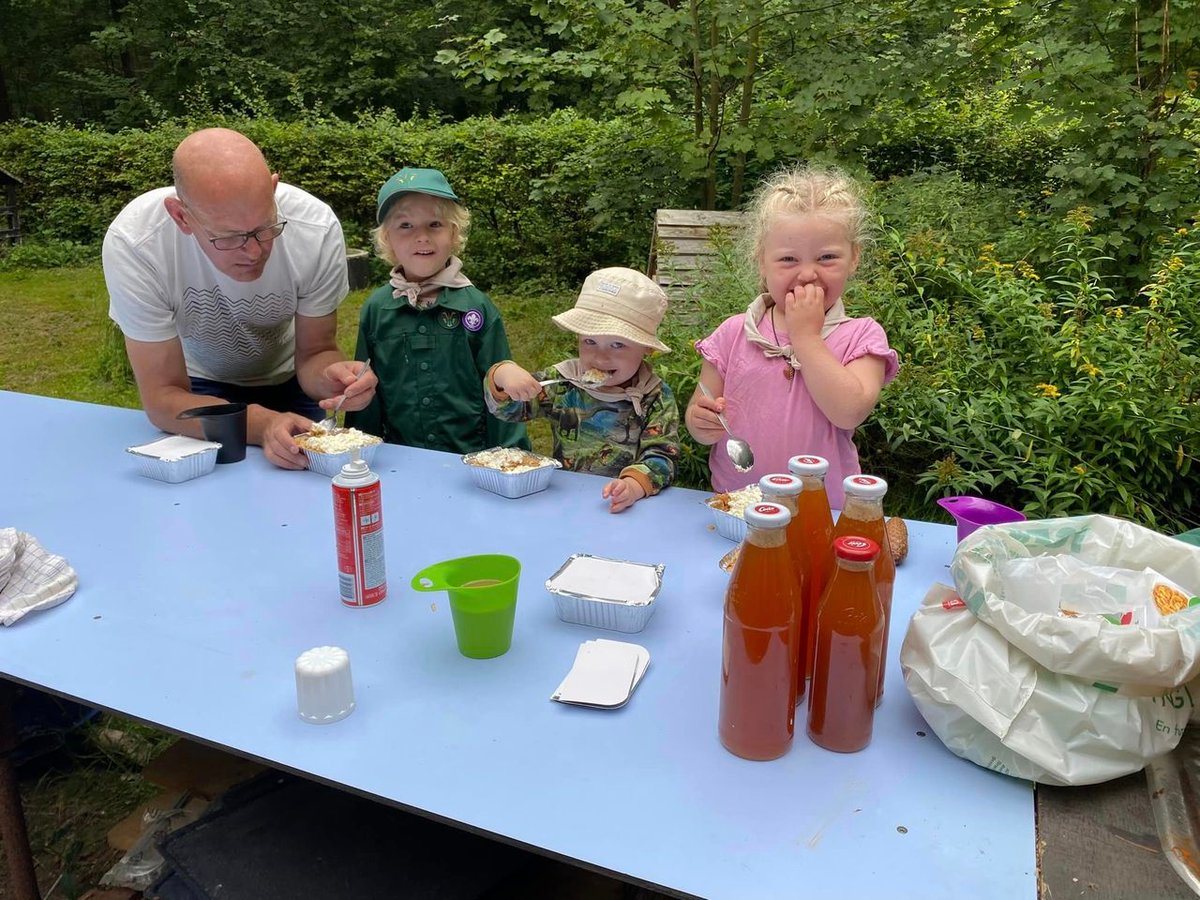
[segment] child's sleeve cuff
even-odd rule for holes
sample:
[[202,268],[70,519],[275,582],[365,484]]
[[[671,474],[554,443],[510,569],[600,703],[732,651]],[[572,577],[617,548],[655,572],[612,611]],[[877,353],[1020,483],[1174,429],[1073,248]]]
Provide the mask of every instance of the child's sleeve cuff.
[[627,477],[636,481],[642,488],[646,496],[650,496],[656,493],[649,477],[639,468],[634,466],[630,466],[623,469],[620,473],[618,477],[623,478]]

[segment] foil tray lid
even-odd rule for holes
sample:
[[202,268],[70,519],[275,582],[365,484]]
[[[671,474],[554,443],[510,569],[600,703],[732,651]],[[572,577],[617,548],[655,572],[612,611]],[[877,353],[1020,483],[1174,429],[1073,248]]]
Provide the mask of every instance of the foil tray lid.
[[176,461],[213,449],[219,450],[222,445],[217,442],[206,441],[181,435],[172,435],[148,443],[126,448],[127,452],[137,455],[149,457],[169,462]]
[[645,606],[652,603],[660,591],[665,568],[664,564],[648,564],[597,556],[578,552],[571,555],[561,567],[546,580],[546,588],[551,593],[591,600],[633,606]]

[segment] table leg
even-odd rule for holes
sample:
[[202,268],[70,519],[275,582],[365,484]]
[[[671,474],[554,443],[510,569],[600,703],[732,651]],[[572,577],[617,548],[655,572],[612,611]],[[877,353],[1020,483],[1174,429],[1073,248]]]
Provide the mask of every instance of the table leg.
[[15,769],[10,758],[17,745],[16,731],[13,715],[14,685],[0,677],[0,838],[3,842],[8,865],[9,886],[14,900],[42,900],[36,876],[32,852],[29,842]]

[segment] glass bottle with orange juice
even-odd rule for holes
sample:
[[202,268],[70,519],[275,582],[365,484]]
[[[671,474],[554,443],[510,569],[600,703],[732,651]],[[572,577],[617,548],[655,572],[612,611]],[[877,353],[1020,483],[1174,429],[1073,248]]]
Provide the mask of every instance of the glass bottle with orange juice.
[[842,536],[834,539],[836,566],[822,599],[818,614],[816,652],[808,713],[807,732],[813,742],[827,749],[840,752],[855,752],[867,746],[872,736],[878,678],[882,662],[885,621],[874,579],[874,564],[881,551],[877,542],[858,536]]
[[869,475],[847,476],[843,482],[845,497],[844,504],[834,529],[834,538],[851,535],[869,538],[880,547],[875,564],[874,576],[884,615],[884,631],[883,654],[880,665],[876,703],[882,703],[892,599],[896,570],[886,530],[882,502],[888,488],[885,479]]
[[728,585],[725,601],[719,723],[719,738],[729,752],[754,761],[778,758],[790,748],[794,730],[796,682],[796,610],[803,603],[786,543],[790,514],[783,506],[763,501],[744,510],[747,534]]
[[808,559],[808,581],[805,587],[805,614],[803,625],[805,636],[802,643],[805,660],[805,678],[811,678],[817,606],[833,566],[832,544],[834,524],[825,484],[825,478],[829,468],[829,461],[822,457],[807,454],[791,457],[788,464],[790,473],[802,479],[803,489],[798,499],[799,518]]
[[809,559],[806,543],[807,537],[798,507],[799,497],[803,489],[803,483],[798,477],[788,474],[772,474],[761,477],[759,485],[764,501],[777,503],[787,509],[791,516],[791,520],[787,527],[787,547],[800,589],[800,604],[796,611],[797,683],[795,702],[797,706],[803,702],[806,685],[807,672],[810,665],[806,640],[809,632],[807,601]]

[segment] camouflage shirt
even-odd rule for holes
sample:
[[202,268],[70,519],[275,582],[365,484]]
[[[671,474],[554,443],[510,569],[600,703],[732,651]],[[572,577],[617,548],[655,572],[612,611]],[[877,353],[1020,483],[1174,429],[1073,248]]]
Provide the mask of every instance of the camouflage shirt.
[[[631,473],[645,487],[649,482],[648,494],[655,494],[671,484],[675,476],[680,453],[678,408],[672,392],[664,381],[642,398],[642,413],[638,415],[629,399],[601,400],[569,383],[547,385],[542,395],[532,401],[496,401],[485,383],[484,391],[489,407],[497,418],[510,422],[527,422],[538,417],[550,420],[553,438],[553,455],[569,470],[616,477]],[[562,377],[554,368],[533,374],[539,380]]]

